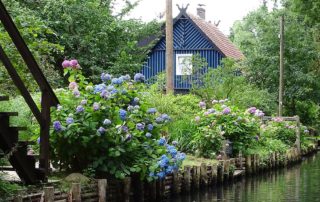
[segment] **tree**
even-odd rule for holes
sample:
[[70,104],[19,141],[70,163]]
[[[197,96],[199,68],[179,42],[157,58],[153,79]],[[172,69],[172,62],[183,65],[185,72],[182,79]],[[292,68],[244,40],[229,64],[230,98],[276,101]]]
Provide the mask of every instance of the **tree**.
[[158,23],[153,22],[149,23],[144,23],[139,20],[130,19],[130,20],[123,19],[128,13],[137,3],[132,4],[127,0],[125,6],[117,13],[114,12],[116,0],[44,0],[36,3],[35,0],[25,1],[20,0],[30,9],[35,10],[42,19],[46,21],[47,25],[57,33],[57,38],[52,40],[65,47],[64,56],[62,54],[57,60],[57,65],[61,64],[64,57],[73,58],[77,58],[82,66],[85,75],[89,75],[92,79],[97,81],[100,77],[101,72],[106,71],[113,74],[131,74],[141,69],[143,59],[147,56],[145,47],[138,47],[137,42],[141,39],[158,31]]
[[[47,26],[44,21],[40,18],[31,10],[22,6],[19,2],[11,0],[4,0],[3,2],[18,28],[27,44],[50,83],[55,87],[59,86],[60,82],[59,75],[55,70],[54,65],[54,56],[63,53],[63,47],[56,43],[49,42],[49,38],[54,39],[56,36],[55,32]],[[24,63],[18,51],[14,48],[14,44],[2,25],[0,23],[0,44],[4,49],[13,64],[29,89],[33,91],[37,90],[35,83],[33,81],[32,77]],[[0,85],[1,93],[11,95],[16,93],[16,89],[13,84],[7,72],[2,63],[0,63]]]
[[284,104],[287,115],[293,115],[297,114],[296,105],[297,101],[304,101],[308,100],[318,102],[320,95],[320,82],[318,81],[319,73],[316,63],[319,56],[313,39],[312,32],[302,18],[286,8],[280,9],[273,9],[270,13],[265,5],[250,13],[241,21],[236,22],[232,28],[231,37],[233,41],[243,52],[246,57],[244,61],[244,71],[247,78],[250,82],[257,85],[262,89],[266,89],[271,93],[275,94],[278,90],[279,60],[279,15],[285,15],[285,77]]

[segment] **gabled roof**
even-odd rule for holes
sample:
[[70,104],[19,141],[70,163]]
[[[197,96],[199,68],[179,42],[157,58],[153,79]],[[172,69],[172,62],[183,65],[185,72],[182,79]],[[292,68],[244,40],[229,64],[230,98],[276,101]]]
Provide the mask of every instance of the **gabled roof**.
[[[229,57],[235,59],[240,59],[244,58],[244,56],[240,50],[231,42],[229,38],[222,33],[215,25],[200,18],[191,14],[184,12],[186,11],[181,11],[179,15],[175,18],[173,22],[174,24],[181,18],[189,18],[194,25],[195,25],[208,41],[220,51],[224,56]],[[139,40],[138,46],[145,46],[149,44],[153,41],[158,39],[159,42],[162,37],[160,39],[154,36],[150,36],[150,37],[144,39],[140,41]],[[165,36],[165,27],[163,24],[162,29],[163,36]]]
[[226,57],[228,57],[236,59],[240,59],[244,58],[244,56],[240,50],[231,42],[229,38],[224,35],[215,25],[206,21],[205,20],[188,13],[187,15],[192,21],[201,31],[207,38],[210,42],[214,44]]

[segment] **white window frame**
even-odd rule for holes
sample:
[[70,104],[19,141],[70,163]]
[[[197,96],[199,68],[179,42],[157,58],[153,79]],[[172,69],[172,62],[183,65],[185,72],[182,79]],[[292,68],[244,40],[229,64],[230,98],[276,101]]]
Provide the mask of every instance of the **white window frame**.
[[[192,75],[192,60],[193,54],[176,54],[176,75]],[[187,58],[188,60],[185,64],[181,63],[181,59],[182,59],[184,63]]]

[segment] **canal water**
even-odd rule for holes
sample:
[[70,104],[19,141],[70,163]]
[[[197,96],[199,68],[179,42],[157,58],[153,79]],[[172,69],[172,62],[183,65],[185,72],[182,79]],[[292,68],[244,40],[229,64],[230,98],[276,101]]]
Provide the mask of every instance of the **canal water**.
[[284,168],[277,171],[269,172],[256,176],[240,179],[236,182],[218,187],[209,188],[198,191],[171,199],[174,202],[201,202],[224,201],[262,202],[267,202],[271,201],[278,202],[320,202],[320,151],[318,153],[303,160],[302,163],[289,168]]

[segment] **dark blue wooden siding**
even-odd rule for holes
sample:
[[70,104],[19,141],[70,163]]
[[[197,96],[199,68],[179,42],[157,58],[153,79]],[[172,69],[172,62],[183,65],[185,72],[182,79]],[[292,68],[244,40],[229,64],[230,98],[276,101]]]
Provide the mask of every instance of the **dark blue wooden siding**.
[[[215,49],[215,48],[201,33],[188,19],[184,19],[182,18],[175,23],[174,28],[174,73],[175,75],[176,69],[176,54],[188,54],[199,55],[203,58],[205,58],[208,64],[208,67],[215,68],[219,65],[223,55]],[[157,75],[157,74],[165,71],[165,37],[163,37],[158,43],[150,54],[146,62],[143,67],[142,72],[146,77],[146,79],[149,79]],[[189,89],[191,86],[189,81],[187,81],[191,79],[191,75],[188,79],[182,79],[182,76],[174,75],[174,81],[174,85],[175,89]]]

